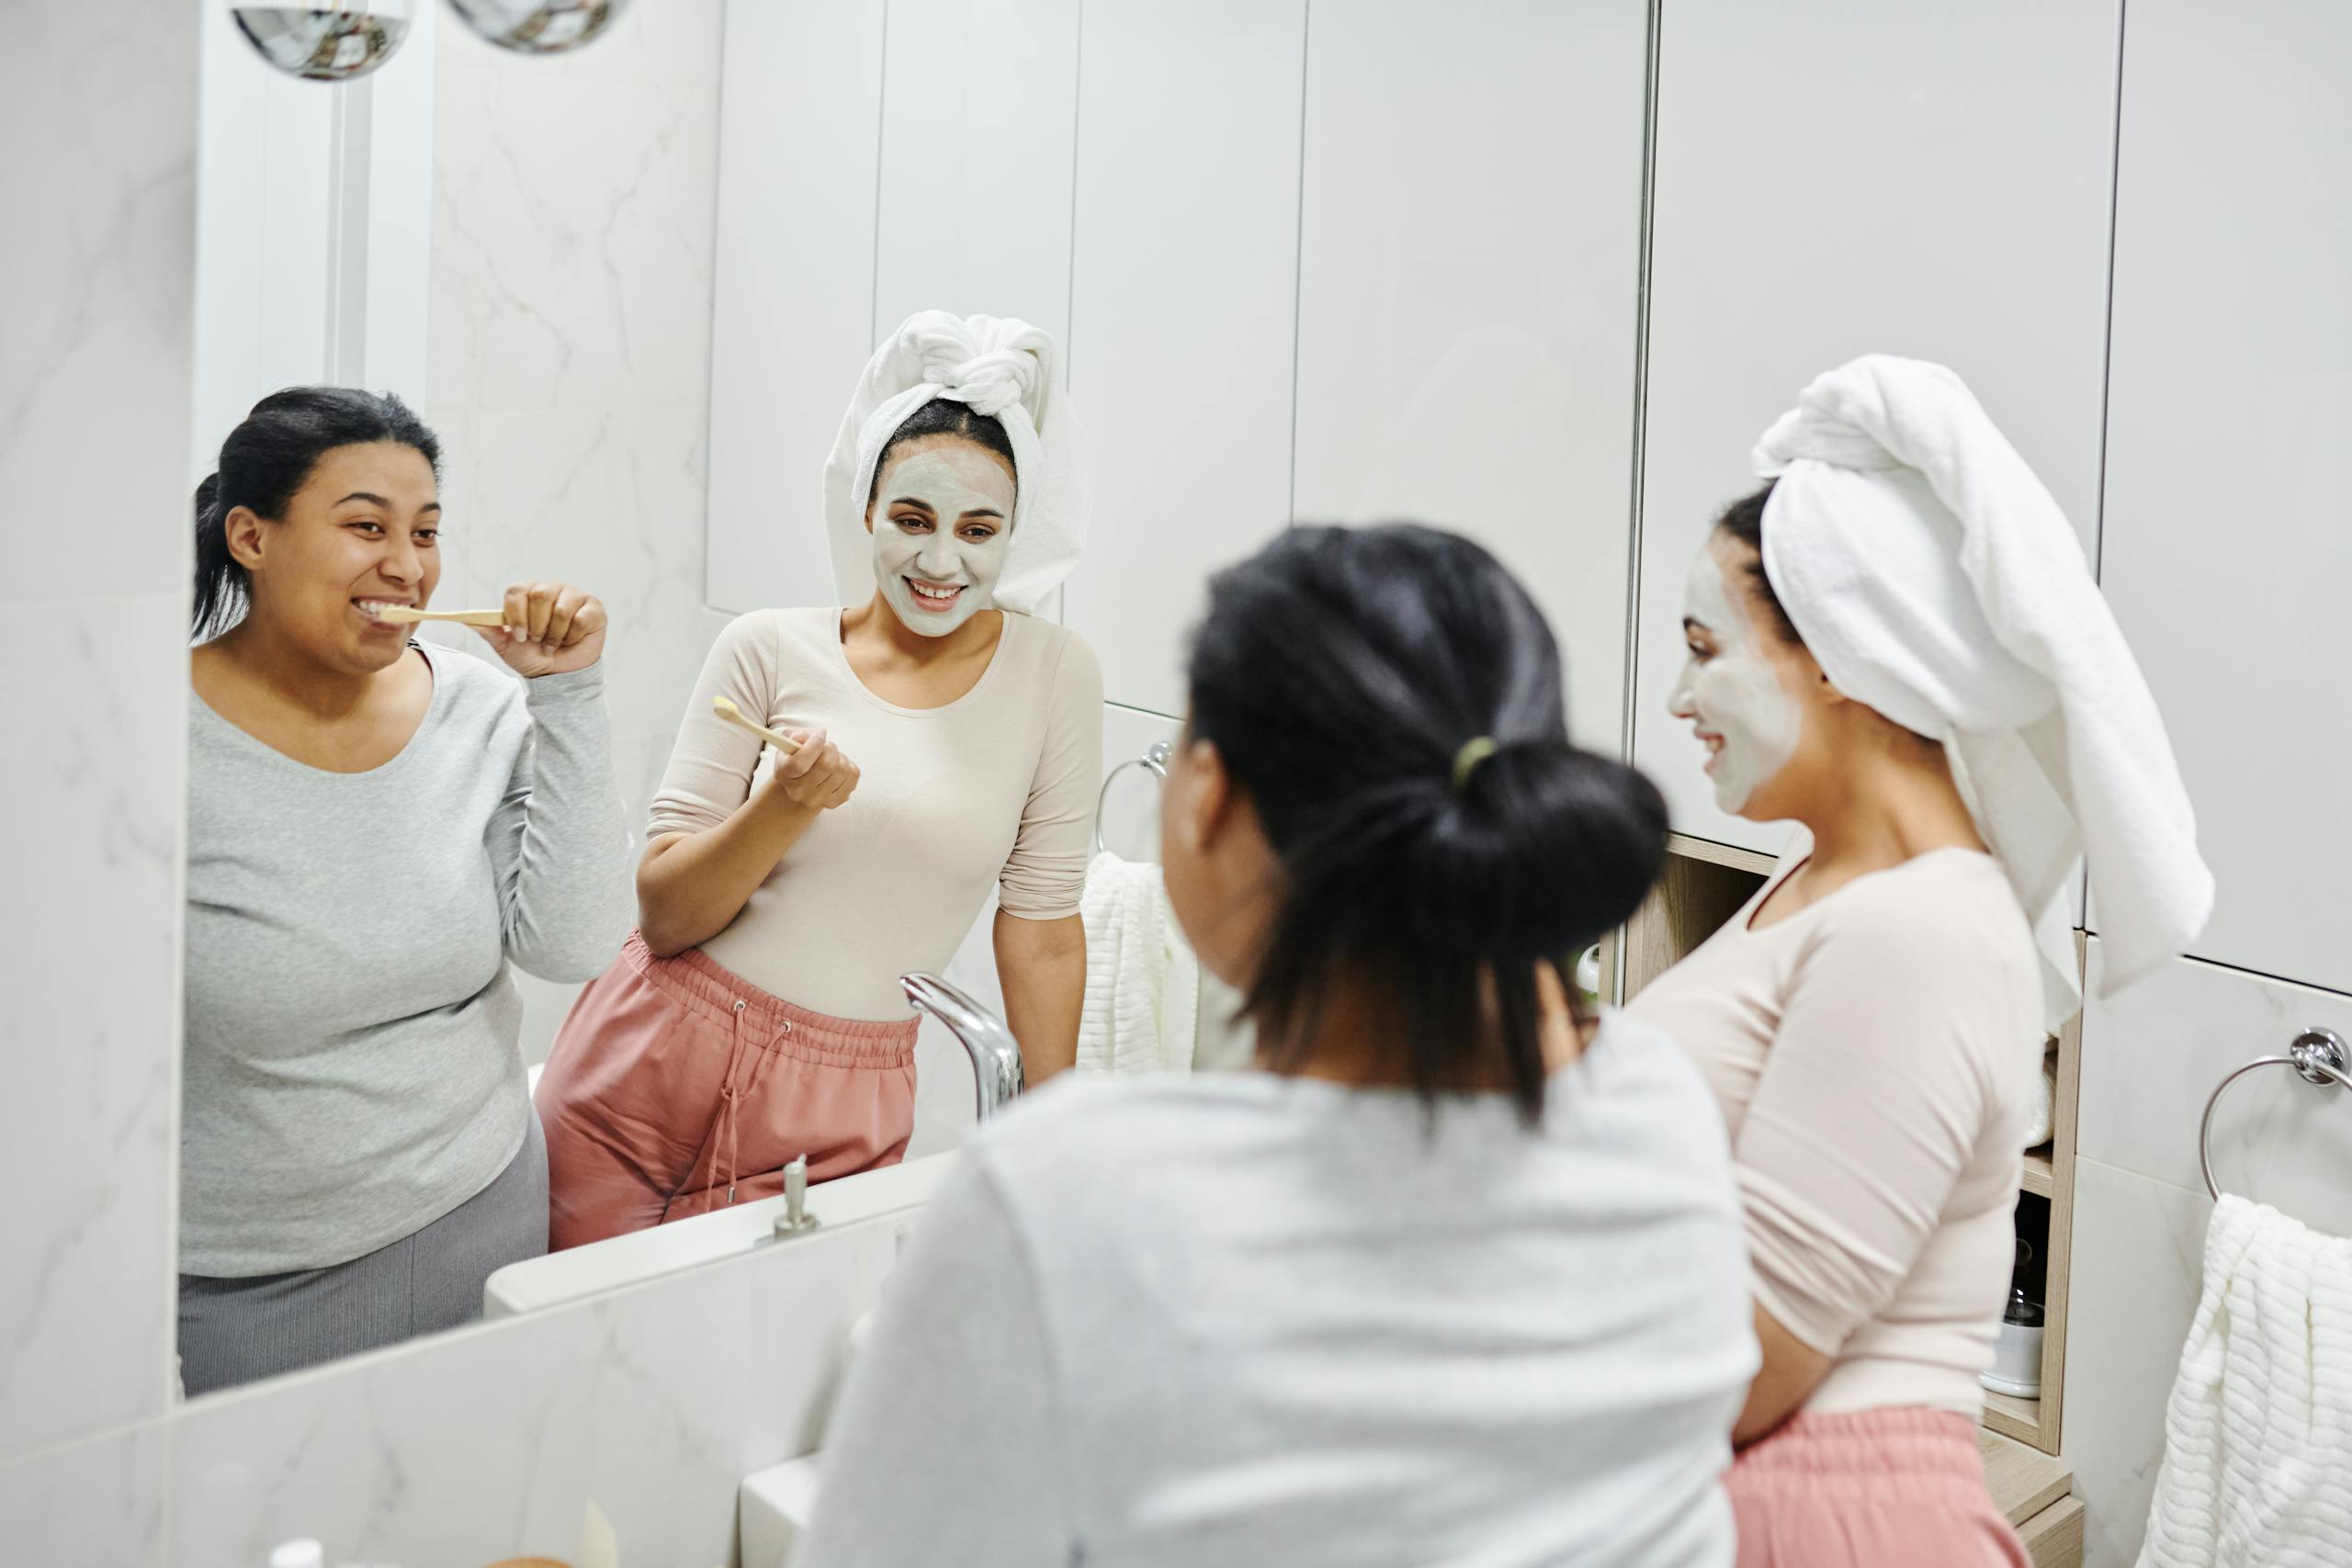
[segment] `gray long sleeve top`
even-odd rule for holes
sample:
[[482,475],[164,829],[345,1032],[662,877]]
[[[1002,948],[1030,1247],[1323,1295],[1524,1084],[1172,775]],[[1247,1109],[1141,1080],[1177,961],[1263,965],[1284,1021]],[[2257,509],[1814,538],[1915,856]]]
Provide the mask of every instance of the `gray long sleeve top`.
[[531,1113],[519,1045],[520,1006],[507,963],[554,981],[591,979],[614,958],[634,918],[633,849],[615,784],[600,667],[518,682],[475,656],[433,649],[434,694],[418,731],[392,761],[363,773],[334,773],[299,763],[191,700],[180,1270],[200,1276],[249,1277],[345,1263],[412,1234],[486,1188],[520,1149]]

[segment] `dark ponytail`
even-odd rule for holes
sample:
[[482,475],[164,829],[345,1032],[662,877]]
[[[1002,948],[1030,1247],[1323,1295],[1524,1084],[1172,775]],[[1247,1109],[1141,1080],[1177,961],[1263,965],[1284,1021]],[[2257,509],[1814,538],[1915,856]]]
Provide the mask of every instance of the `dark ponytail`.
[[252,583],[246,570],[234,559],[226,538],[226,517],[240,505],[266,519],[280,520],[324,454],[338,446],[381,442],[398,443],[417,449],[438,474],[440,446],[436,436],[397,396],[334,387],[301,387],[277,391],[261,400],[222,445],[216,472],[198,484],[194,500],[196,560],[191,630],[198,641],[217,636],[240,621],[248,606]]
[[[1245,1005],[1271,1067],[1294,1060],[1336,983],[1374,987],[1396,1021],[1408,1078],[1425,1099],[1502,1077],[1527,1122],[1541,1115],[1544,1088],[1533,964],[1547,959],[1567,977],[1575,953],[1634,911],[1663,863],[1668,814],[1657,790],[1631,768],[1573,747],[1566,734],[1561,660],[1548,626],[1522,586],[1481,546],[1414,525],[1369,528],[1298,527],[1215,579],[1189,667],[1193,733],[1214,743],[1256,809],[1287,876],[1286,896]],[[1486,736],[1496,747],[1455,788],[1455,766],[1465,744]]]

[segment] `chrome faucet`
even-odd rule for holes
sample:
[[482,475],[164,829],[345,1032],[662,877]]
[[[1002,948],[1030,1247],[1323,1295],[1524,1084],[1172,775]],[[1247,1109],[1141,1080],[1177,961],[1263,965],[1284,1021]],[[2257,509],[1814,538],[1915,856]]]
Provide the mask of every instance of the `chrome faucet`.
[[910,974],[901,977],[901,985],[910,1004],[943,1022],[970,1055],[975,1074],[977,1119],[984,1122],[1006,1106],[1024,1087],[1024,1076],[1019,1047],[1008,1026],[963,991],[934,975]]

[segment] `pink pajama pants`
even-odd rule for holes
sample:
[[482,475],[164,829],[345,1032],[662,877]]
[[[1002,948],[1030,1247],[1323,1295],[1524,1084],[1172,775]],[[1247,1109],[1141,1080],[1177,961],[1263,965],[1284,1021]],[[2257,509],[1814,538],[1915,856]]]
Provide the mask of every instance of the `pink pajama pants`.
[[888,1022],[838,1020],[800,1009],[745,982],[695,949],[662,960],[633,932],[614,966],[584,989],[559,1033],[535,1096],[548,1143],[551,1249],[565,1248],[781,1192],[783,1167],[806,1154],[811,1184],[899,1162],[912,1133],[917,1020]]
[[1738,1531],[1736,1568],[2031,1568],[2021,1541],[1990,1496],[1972,1421],[1958,1413],[1913,1407],[1797,1416],[1771,1435],[1740,1452],[1724,1478]]

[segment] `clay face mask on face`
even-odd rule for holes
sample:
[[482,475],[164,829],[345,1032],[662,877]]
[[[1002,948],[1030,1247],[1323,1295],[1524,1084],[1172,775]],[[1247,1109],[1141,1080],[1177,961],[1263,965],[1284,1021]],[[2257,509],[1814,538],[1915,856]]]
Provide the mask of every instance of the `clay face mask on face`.
[[[875,576],[888,603],[910,629],[925,636],[944,637],[993,604],[992,590],[1001,574],[1010,539],[1015,493],[1013,480],[996,456],[961,441],[940,444],[891,462],[877,491],[872,525]],[[901,502],[921,502],[931,510],[929,522],[918,522]],[[994,513],[995,516],[967,517],[975,511]],[[985,539],[970,530],[987,529]]]
[[1803,721],[1799,706],[1781,688],[1774,670],[1759,657],[1749,619],[1726,580],[1712,541],[1699,552],[1686,581],[1684,615],[1711,637],[1715,651],[1703,661],[1695,655],[1687,662],[1670,705],[1675,716],[1691,719],[1702,735],[1716,738],[1715,749],[1707,764],[1721,809],[1739,813],[1758,787],[1780,771],[1793,754]]

